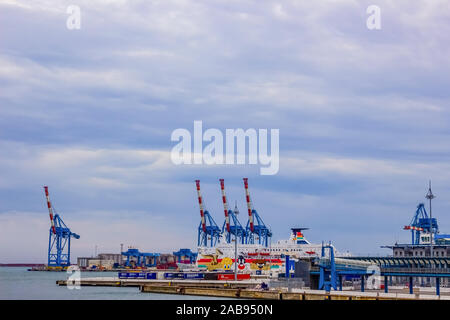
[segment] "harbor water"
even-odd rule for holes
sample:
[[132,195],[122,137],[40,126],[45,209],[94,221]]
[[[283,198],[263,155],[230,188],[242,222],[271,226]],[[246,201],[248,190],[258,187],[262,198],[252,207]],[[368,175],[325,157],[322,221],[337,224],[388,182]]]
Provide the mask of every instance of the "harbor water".
[[[70,289],[64,286],[55,285],[57,280],[65,280],[70,275],[65,272],[52,272],[28,271],[28,268],[14,267],[0,267],[0,300],[28,300],[32,299],[45,300],[122,300],[182,300],[193,299],[193,300],[206,299],[209,297],[201,297],[182,295],[172,295],[148,293],[141,293],[137,287],[94,287],[84,286],[79,289]],[[81,278],[86,277],[108,277],[117,276],[117,272],[81,272]],[[219,299],[217,298],[209,298],[210,299]]]

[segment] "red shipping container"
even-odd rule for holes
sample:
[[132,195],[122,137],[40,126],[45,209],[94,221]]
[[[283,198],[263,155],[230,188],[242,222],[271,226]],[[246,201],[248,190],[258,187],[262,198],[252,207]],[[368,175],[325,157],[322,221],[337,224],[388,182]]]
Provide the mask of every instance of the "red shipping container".
[[[218,280],[233,280],[235,279],[234,274],[218,274]],[[238,274],[237,276],[237,280],[249,280],[250,278],[250,274]]]

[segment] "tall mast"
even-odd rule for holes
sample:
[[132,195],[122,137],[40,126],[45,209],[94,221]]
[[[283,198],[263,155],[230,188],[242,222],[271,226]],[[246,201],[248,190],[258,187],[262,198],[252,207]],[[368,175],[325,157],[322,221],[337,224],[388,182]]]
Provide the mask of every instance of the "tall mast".
[[225,216],[225,220],[227,232],[230,232],[230,220],[228,212],[228,205],[226,197],[225,189],[224,184],[224,179],[219,179],[220,181],[222,196],[223,203]]
[[435,197],[432,192],[431,187],[431,179],[429,182],[429,187],[428,192],[425,197],[429,200],[430,218],[430,257],[433,257],[433,229],[432,210],[432,199],[436,198]]
[[245,188],[246,198],[247,205],[249,218],[250,228],[251,232],[255,231],[254,230],[254,225],[252,211],[252,205],[248,188],[248,178],[243,178]]
[[45,193],[48,207],[50,220],[51,221],[51,225],[53,233],[54,234],[56,234],[56,231],[53,216],[53,211],[49,197],[48,186],[44,186]]
[[200,209],[201,220],[202,226],[203,231],[206,232],[206,223],[205,219],[203,202],[200,190],[200,180],[195,180],[196,184],[197,192],[198,196],[198,200]]

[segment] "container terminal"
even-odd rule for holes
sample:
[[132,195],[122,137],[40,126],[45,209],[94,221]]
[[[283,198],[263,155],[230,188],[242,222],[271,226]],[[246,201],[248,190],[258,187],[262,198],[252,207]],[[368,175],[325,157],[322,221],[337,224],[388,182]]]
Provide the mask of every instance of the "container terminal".
[[[418,203],[411,222],[402,228],[411,234],[411,243],[397,243],[381,247],[392,250],[392,254],[383,257],[367,256],[355,256],[347,251],[340,251],[330,243],[312,244],[303,235],[308,228],[300,227],[291,228],[290,238],[272,243],[272,233],[252,204],[249,188],[248,179],[243,178],[248,219],[245,227],[238,221],[239,211],[236,204],[234,210],[230,209],[226,196],[224,179],[219,180],[225,220],[220,228],[205,206],[200,187],[200,180],[195,180],[200,216],[196,250],[184,248],[169,253],[141,252],[138,248],[130,247],[124,252],[122,243],[120,253],[101,253],[94,257],[77,257],[77,267],[83,271],[117,271],[117,277],[97,278],[82,278],[79,285],[114,286],[138,286],[142,292],[150,292],[243,298],[284,299],[337,299],[341,300],[364,299],[450,299],[450,234],[440,234],[437,218],[432,216],[432,201],[435,197],[431,189],[431,181],[426,197],[429,207],[428,212],[424,203]],[[32,267],[29,271],[64,271],[72,266],[70,252],[72,241],[81,238],[77,233],[72,232],[52,206],[47,185],[44,189],[48,207],[50,222],[47,266]],[[69,280],[59,280],[57,285],[69,285]]]

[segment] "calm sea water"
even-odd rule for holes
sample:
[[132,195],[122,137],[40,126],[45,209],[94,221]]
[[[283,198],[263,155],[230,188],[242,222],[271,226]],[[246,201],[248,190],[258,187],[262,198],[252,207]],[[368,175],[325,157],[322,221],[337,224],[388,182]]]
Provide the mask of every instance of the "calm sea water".
[[[202,297],[178,295],[171,295],[147,293],[141,293],[138,288],[116,287],[82,287],[78,290],[56,285],[57,280],[67,280],[68,274],[64,272],[37,272],[27,271],[27,268],[5,267],[0,267],[0,299],[19,299],[21,300],[34,299],[44,300],[49,299],[59,299],[63,300],[74,299],[101,300],[126,300],[130,299],[149,300],[168,300],[207,299],[207,297]],[[82,272],[81,277],[102,277],[117,276],[117,272]]]

